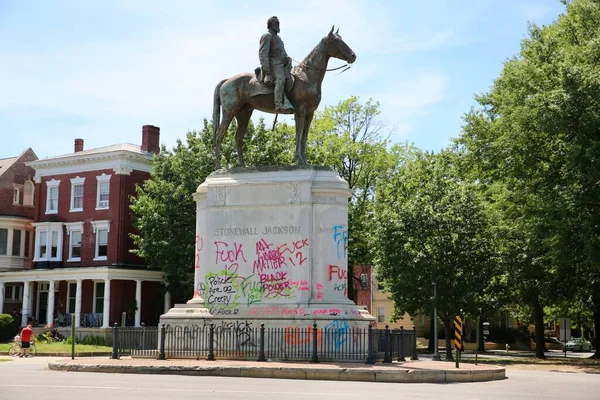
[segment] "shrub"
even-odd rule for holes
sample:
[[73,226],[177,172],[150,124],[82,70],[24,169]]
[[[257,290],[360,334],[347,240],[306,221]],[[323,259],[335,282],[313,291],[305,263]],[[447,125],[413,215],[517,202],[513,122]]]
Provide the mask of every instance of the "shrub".
[[[107,338],[103,336],[97,335],[89,335],[82,338],[75,338],[75,343],[78,344],[90,345],[99,346],[109,346],[111,345]],[[70,336],[66,339],[66,343],[71,344],[72,342],[72,336]]]
[[18,323],[12,315],[8,314],[0,314],[0,342],[9,341],[7,340],[12,340],[14,336],[18,333]]

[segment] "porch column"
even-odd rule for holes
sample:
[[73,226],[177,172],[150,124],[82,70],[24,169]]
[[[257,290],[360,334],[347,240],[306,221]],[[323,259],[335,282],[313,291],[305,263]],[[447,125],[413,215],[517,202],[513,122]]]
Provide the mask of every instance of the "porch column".
[[0,314],[4,313],[3,312],[4,303],[5,289],[5,284],[4,282],[0,282]]
[[81,314],[82,292],[82,281],[83,280],[79,279],[76,282],[76,298],[74,314],[75,314],[75,327],[78,328],[81,326]]
[[23,326],[27,325],[27,320],[29,320],[33,314],[33,297],[31,294],[32,290],[31,289],[33,286],[33,282],[23,282],[23,311],[21,317],[21,325]]
[[170,292],[166,291],[164,297],[164,313],[166,313],[170,310],[171,306],[171,296]]
[[106,279],[105,281],[104,294],[104,298],[103,319],[103,323],[102,328],[109,328],[110,322],[109,321],[110,313],[110,279]]
[[137,308],[135,311],[135,327],[141,327],[141,312],[142,290],[142,281],[140,280],[136,280],[136,304]]
[[56,288],[56,281],[48,281],[48,310],[46,313],[46,325],[49,326],[53,326],[54,322],[54,291]]
[[32,303],[31,298],[32,298],[31,293],[31,282],[24,282],[23,295],[22,306],[21,315],[22,313],[21,320],[21,326],[26,326],[29,318],[31,314],[31,307]]
[[55,281],[53,280],[49,280],[48,298],[47,303],[47,318],[46,316],[47,321],[46,325],[49,326],[53,326],[54,320],[54,314],[55,292]]

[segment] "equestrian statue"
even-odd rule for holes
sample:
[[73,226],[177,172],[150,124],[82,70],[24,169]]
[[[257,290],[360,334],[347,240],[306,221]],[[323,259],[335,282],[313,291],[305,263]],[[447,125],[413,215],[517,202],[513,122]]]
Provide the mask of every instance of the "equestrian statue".
[[291,59],[287,54],[282,40],[278,34],[280,30],[278,17],[270,17],[267,22],[268,32],[262,35],[260,42],[259,57],[260,67],[256,68],[255,73],[242,73],[221,81],[215,88],[213,114],[213,120],[215,155],[215,168],[220,169],[220,150],[223,139],[233,118],[237,119],[237,130],[235,136],[238,159],[241,166],[245,166],[243,155],[243,140],[252,114],[255,109],[272,114],[294,114],[296,133],[296,158],[298,165],[306,165],[305,150],[309,127],[321,99],[321,85],[327,70],[328,61],[332,56],[351,64],[356,60],[356,55],[348,45],[344,42],[339,34],[339,29],[334,34],[334,26],[330,31],[308,55],[304,60],[292,69]]

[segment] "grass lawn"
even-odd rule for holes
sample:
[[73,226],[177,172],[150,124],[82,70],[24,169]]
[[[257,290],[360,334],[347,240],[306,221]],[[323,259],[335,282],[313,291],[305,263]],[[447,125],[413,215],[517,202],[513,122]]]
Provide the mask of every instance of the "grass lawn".
[[[39,353],[70,353],[71,351],[72,345],[65,342],[58,342],[54,343],[35,343]],[[112,351],[112,347],[102,346],[88,345],[84,345],[76,344],[75,349],[76,352],[108,352]],[[0,343],[0,354],[6,354],[13,343],[11,342],[9,343]]]

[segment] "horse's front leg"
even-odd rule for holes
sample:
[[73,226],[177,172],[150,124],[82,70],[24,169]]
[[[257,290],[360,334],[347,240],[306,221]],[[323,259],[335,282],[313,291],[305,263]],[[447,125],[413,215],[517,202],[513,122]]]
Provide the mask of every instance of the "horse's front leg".
[[298,165],[306,165],[306,163],[303,152],[302,147],[303,138],[305,122],[306,115],[306,111],[302,108],[296,108],[295,116],[296,138],[296,159]]
[[306,146],[308,134],[312,121],[314,114],[314,112],[307,112],[306,115],[304,122],[303,127],[301,142],[301,148],[300,150],[301,154],[301,158],[303,162],[304,165],[308,164],[306,160]]

